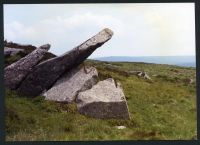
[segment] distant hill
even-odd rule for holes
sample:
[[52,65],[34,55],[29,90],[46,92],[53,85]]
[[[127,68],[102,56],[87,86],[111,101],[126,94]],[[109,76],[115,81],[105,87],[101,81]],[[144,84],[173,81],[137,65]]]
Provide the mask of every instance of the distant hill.
[[145,62],[149,63],[164,64],[176,65],[180,66],[191,67],[196,67],[196,60],[195,56],[147,56],[137,57],[121,56],[111,56],[107,57],[103,57],[93,58],[95,60],[105,61],[116,62]]

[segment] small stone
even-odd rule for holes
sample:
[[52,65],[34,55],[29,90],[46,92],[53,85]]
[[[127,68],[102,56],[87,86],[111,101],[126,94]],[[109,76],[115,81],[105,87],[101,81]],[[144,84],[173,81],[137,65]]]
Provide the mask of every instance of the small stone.
[[117,129],[125,129],[127,127],[125,126],[116,126]]

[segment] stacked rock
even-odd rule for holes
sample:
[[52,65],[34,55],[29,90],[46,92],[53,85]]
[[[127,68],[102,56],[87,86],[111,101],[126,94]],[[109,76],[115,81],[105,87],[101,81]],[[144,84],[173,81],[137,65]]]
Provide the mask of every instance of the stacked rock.
[[[60,56],[54,56],[49,58],[45,57],[48,52],[50,45],[48,44],[41,46],[38,48],[32,48],[29,54],[19,60],[8,66],[4,70],[5,84],[6,88],[13,90],[17,90],[18,93],[28,97],[35,97],[39,95],[44,95],[46,100],[52,100],[58,102],[63,102],[68,103],[75,102],[77,105],[79,113],[92,117],[99,118],[119,118],[128,119],[130,118],[127,105],[126,99],[120,84],[115,82],[112,78],[102,81],[98,82],[98,73],[95,67],[90,67],[87,68],[80,65],[98,48],[106,42],[112,37],[113,33],[110,29],[106,28],[97,34],[81,44],[71,50]],[[17,45],[12,45],[16,43],[7,43],[6,41],[6,46],[19,46]],[[20,45],[20,48],[24,48],[26,45]],[[29,47],[32,45],[27,45]],[[23,51],[19,49],[18,51]]]

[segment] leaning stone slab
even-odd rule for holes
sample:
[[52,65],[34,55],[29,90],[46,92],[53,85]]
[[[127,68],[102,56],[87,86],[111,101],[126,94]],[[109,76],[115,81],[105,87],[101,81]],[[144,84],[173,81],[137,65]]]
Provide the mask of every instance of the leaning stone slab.
[[79,93],[76,99],[77,105],[78,110],[81,114],[96,118],[104,118],[129,119],[129,113],[127,103],[122,89],[119,83],[115,84],[114,80],[111,78],[99,82],[90,89]]
[[13,90],[17,89],[17,88],[19,85],[28,74],[29,73],[30,73],[32,69],[43,57],[48,50],[49,50],[50,46],[51,45],[44,45],[33,51],[33,52],[26,56],[22,58],[16,62],[8,66],[4,69],[4,73],[5,83],[6,88],[12,89]]
[[66,53],[61,56],[53,58],[41,63],[35,67],[34,71],[28,75],[26,79],[24,80],[18,90],[21,94],[28,96],[32,96],[33,97],[41,94],[44,90],[48,90],[57,80],[64,72],[71,70],[71,69],[76,67],[80,64],[89,56],[99,47],[103,45],[106,42],[112,37],[113,33],[111,30],[106,28],[97,34],[80,45],[76,47],[70,51]]
[[59,102],[65,102],[70,103],[74,101],[75,99],[75,98],[80,91],[83,91],[89,89],[94,85],[97,83],[98,74],[96,68],[92,67],[87,68],[79,67],[75,67],[77,68],[73,69],[62,76],[54,85],[54,86],[45,93],[46,98],[44,99],[49,100],[53,100]]

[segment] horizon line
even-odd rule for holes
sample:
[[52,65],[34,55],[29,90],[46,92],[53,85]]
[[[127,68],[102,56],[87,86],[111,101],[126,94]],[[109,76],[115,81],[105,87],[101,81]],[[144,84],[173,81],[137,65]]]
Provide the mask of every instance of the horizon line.
[[189,56],[196,57],[196,55],[159,55],[145,56],[125,56],[121,55],[123,56],[103,56],[97,57],[93,57],[91,58],[96,58],[109,57],[180,57]]

